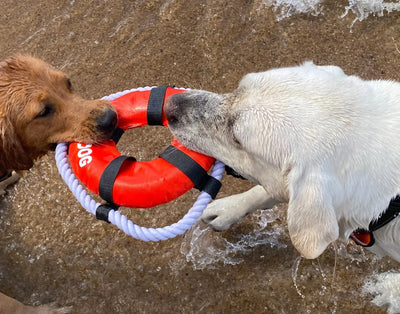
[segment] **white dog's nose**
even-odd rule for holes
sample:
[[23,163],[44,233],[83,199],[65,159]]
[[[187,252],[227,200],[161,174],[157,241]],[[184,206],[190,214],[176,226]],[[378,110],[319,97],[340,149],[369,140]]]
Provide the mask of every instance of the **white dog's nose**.
[[185,93],[181,93],[183,94],[176,94],[169,97],[166,101],[164,105],[164,112],[169,124],[177,122],[182,114],[182,105],[187,99],[187,97],[185,97]]

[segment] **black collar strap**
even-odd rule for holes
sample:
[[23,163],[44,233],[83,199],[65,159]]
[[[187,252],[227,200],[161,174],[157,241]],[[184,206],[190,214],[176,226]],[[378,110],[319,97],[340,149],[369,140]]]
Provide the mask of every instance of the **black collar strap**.
[[244,180],[248,180],[242,176],[232,168],[226,165],[225,166],[225,170],[227,175],[230,175],[236,178],[242,179]]
[[400,213],[400,196],[398,196],[391,200],[388,207],[385,212],[382,213],[380,217],[376,220],[372,221],[369,225],[369,230],[362,229],[358,229],[352,233],[350,237],[359,245],[366,247],[370,247],[375,243],[375,239],[373,233],[375,231],[379,229],[389,223],[397,217]]
[[386,211],[376,220],[371,222],[369,226],[369,231],[373,231],[377,230],[390,222],[397,217],[400,213],[400,196],[395,197],[397,198],[392,199]]

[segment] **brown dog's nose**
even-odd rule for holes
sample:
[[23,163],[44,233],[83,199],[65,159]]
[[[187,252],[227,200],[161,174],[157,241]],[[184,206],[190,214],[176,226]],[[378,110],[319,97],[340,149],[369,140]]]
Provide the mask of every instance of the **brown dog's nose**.
[[113,110],[109,108],[107,108],[104,114],[98,117],[96,121],[96,127],[99,132],[106,134],[111,134],[115,129],[117,125],[117,121],[118,121],[116,112]]

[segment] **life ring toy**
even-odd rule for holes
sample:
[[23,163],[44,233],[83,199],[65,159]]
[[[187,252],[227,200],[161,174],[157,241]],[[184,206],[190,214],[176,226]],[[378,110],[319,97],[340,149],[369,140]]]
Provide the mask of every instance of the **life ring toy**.
[[214,199],[219,190],[221,183],[207,173],[215,160],[208,156],[187,149],[174,138],[170,146],[157,158],[151,161],[140,162],[131,157],[122,156],[115,145],[125,130],[148,125],[160,125],[167,126],[168,123],[163,112],[163,106],[166,99],[173,94],[185,92],[187,90],[166,86],[150,87],[129,90],[102,98],[111,101],[118,114],[118,128],[114,139],[98,145],[89,145],[75,142],[70,144],[68,154],[73,172],[84,185],[92,192],[99,195],[110,204],[119,206],[147,208],[172,201],[194,187],[210,194]]
[[[195,202],[182,219],[177,222],[167,226],[156,228],[149,228],[137,225],[130,220],[124,215],[119,212],[118,209],[108,204],[100,204],[90,197],[73,173],[69,166],[67,155],[69,143],[59,143],[56,148],[55,158],[57,167],[62,178],[78,201],[86,211],[100,219],[115,225],[122,231],[136,239],[146,241],[155,241],[166,240],[182,234],[192,226],[197,221],[212,198],[209,193],[202,191]],[[222,162],[216,161],[210,175],[217,180],[221,180],[225,167]]]

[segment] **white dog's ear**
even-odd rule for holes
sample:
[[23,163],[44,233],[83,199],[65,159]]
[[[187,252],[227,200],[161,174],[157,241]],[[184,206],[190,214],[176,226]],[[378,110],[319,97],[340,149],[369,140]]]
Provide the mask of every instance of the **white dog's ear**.
[[319,169],[311,169],[292,169],[289,178],[289,187],[290,197],[287,216],[289,233],[293,244],[298,251],[306,258],[312,259],[318,257],[326,248],[329,244],[337,239],[339,234],[338,224],[335,212],[332,203],[332,194],[339,189],[332,186],[334,179],[330,181],[330,177],[326,172]]

